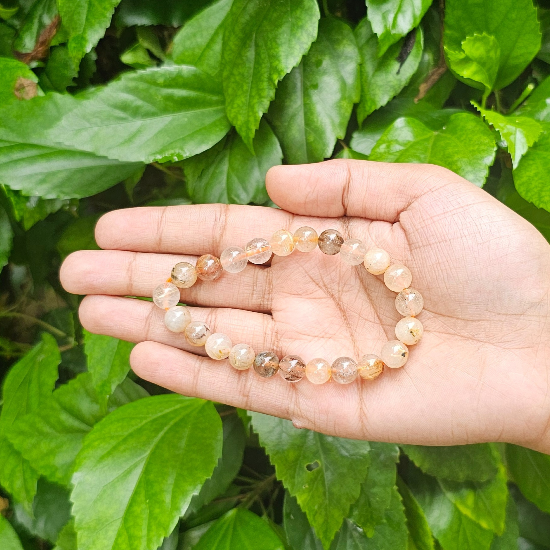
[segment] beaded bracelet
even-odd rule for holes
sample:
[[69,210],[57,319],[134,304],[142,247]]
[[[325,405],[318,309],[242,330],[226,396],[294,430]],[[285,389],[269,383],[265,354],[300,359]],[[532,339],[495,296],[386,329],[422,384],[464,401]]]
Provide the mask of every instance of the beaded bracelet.
[[[327,229],[319,235],[313,228],[305,226],[296,230],[294,234],[282,229],[274,233],[270,241],[259,238],[252,239],[244,249],[234,246],[225,249],[219,258],[208,254],[199,257],[195,266],[185,261],[175,265],[168,280],[154,289],[153,298],[155,304],[166,311],[164,321],[167,328],[174,333],[183,333],[188,343],[193,346],[204,346],[207,355],[216,360],[229,359],[230,364],[237,370],[246,370],[252,367],[259,376],[266,378],[274,376],[277,372],[288,382],[299,382],[305,375],[313,384],[323,384],[331,378],[341,384],[352,383],[358,376],[368,381],[377,378],[386,366],[390,368],[400,368],[406,363],[409,353],[408,346],[418,343],[423,334],[423,326],[416,317],[423,308],[423,296],[411,287],[412,277],[410,270],[400,263],[392,263],[389,255],[385,250],[378,248],[367,249],[361,241],[356,239],[345,240],[337,230]],[[192,320],[189,308],[177,305],[180,299],[180,288],[190,288],[198,280],[213,281],[219,278],[224,270],[231,274],[241,272],[249,262],[256,264],[266,263],[272,255],[287,256],[296,249],[302,252],[312,252],[317,246],[326,255],[340,254],[344,261],[354,267],[363,263],[368,272],[375,275],[383,275],[385,285],[397,294],[395,301],[396,310],[404,317],[395,326],[396,340],[388,341],[382,348],[380,355],[366,354],[357,362],[349,357],[339,357],[331,365],[325,359],[315,358],[306,363],[297,355],[287,355],[281,361],[273,351],[263,351],[257,354],[250,345],[243,343],[233,345],[231,339],[223,333],[213,333],[205,323]]]

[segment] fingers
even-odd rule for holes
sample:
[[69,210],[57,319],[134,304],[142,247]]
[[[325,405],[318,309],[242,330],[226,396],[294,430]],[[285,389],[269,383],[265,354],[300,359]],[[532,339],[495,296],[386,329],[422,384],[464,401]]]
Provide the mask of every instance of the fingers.
[[256,237],[269,238],[278,229],[287,228],[292,221],[293,216],[278,209],[266,207],[214,204],[166,207],[155,207],[133,208],[115,211],[105,214],[98,222],[96,229],[96,240],[100,248],[152,252],[181,253],[195,255],[211,253],[219,256],[227,246],[245,246],[247,242]]
[[[182,261],[196,262],[195,258],[164,254],[151,254],[122,251],[99,251],[79,251],[69,255],[61,267],[60,278],[65,290],[75,294],[105,294],[110,295],[150,297],[155,287],[169,278],[173,265]],[[270,269],[249,264],[240,274],[231,274],[224,272],[222,276],[214,282],[198,280],[191,288],[181,289],[181,300],[186,304],[231,308],[238,308],[253,311],[269,312],[271,308],[271,278]]]
[[[93,333],[109,335],[124,340],[136,343],[144,341],[154,341],[195,353],[205,355],[204,348],[189,345],[183,334],[170,332],[164,325],[164,312],[151,302],[136,299],[107,296],[87,296],[81,303],[79,313],[81,322],[85,329]],[[280,352],[274,348],[279,347],[276,337],[272,318],[268,315],[227,308],[190,308],[192,320],[205,322],[213,332],[221,332],[228,335],[234,343],[246,343],[252,346],[255,351],[270,350]]]
[[270,169],[266,178],[267,190],[272,200],[279,206],[287,211],[302,215],[336,217],[347,215],[391,222],[396,222],[400,214],[422,195],[447,185],[450,181],[468,185],[466,181],[446,169],[430,165],[399,164],[351,160],[333,160],[314,164],[277,166]]

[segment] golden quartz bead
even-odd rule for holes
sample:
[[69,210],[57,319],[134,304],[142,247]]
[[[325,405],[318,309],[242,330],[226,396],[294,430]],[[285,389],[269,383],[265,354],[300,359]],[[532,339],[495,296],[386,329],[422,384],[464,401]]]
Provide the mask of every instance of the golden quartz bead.
[[367,251],[364,258],[364,265],[368,272],[375,275],[379,275],[384,273],[390,265],[391,261],[390,256],[388,252],[380,248],[372,248]]
[[358,362],[358,372],[360,377],[365,380],[372,380],[376,378],[383,372],[384,364],[382,360],[378,356],[374,354],[365,354]]
[[294,242],[297,250],[304,252],[309,252],[313,251],[317,247],[318,241],[318,235],[315,229],[308,226],[304,226],[299,228],[294,232],[293,237]]
[[389,289],[395,292],[400,292],[409,287],[412,281],[412,275],[410,271],[406,266],[399,264],[392,264],[384,273],[384,283]]
[[294,355],[287,355],[280,361],[279,366],[279,373],[283,379],[289,382],[298,382],[304,377],[305,373],[305,364],[303,360],[298,356]]
[[247,344],[241,343],[232,347],[229,354],[229,362],[235,369],[240,370],[247,370],[253,365],[255,357],[255,353],[252,347]]
[[422,323],[416,317],[409,316],[401,319],[396,325],[395,330],[396,337],[403,343],[409,346],[418,343],[422,337],[424,331]]
[[187,325],[184,331],[185,338],[190,345],[198,347],[205,345],[207,339],[211,333],[210,329],[205,323],[197,321],[193,321]]
[[319,248],[324,254],[329,255],[334,255],[340,252],[341,247],[344,242],[342,235],[337,230],[333,229],[328,229],[319,234],[318,244]]
[[197,273],[195,267],[191,264],[187,262],[179,262],[172,268],[171,276],[173,284],[180,288],[188,288],[194,285],[197,279]]
[[279,358],[274,352],[270,351],[263,351],[256,355],[254,362],[253,367],[256,373],[263,378],[267,378],[271,377],[277,373],[279,369]]
[[282,229],[275,232],[271,238],[270,243],[271,249],[273,253],[278,256],[288,256],[294,251],[295,245],[292,233],[286,230]]
[[217,257],[210,254],[206,254],[198,257],[195,269],[196,269],[198,278],[205,281],[213,281],[219,278],[223,272],[223,268],[220,261]]
[[333,362],[331,370],[333,380],[341,384],[349,384],[356,380],[358,374],[357,363],[352,359],[348,357],[340,357]]
[[325,360],[321,358],[315,358],[308,362],[305,369],[305,373],[308,380],[314,384],[322,384],[328,381],[331,377],[331,365]]
[[397,295],[395,301],[395,305],[398,312],[403,316],[416,316],[421,312],[424,306],[424,301],[422,296],[418,290],[411,288],[406,288]]
[[226,359],[229,355],[233,345],[231,339],[226,335],[222,333],[213,333],[206,339],[205,348],[207,355],[213,359],[218,360]]
[[407,346],[398,340],[393,340],[386,343],[382,348],[380,356],[383,362],[390,368],[399,368],[404,366],[407,361],[409,353]]

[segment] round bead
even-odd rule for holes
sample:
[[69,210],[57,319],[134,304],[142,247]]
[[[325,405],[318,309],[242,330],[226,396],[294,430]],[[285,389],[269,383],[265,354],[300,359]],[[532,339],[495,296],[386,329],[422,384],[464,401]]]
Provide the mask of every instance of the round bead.
[[161,308],[167,310],[177,305],[180,299],[180,291],[173,283],[166,282],[157,286],[154,291],[153,296],[153,300],[156,305]]
[[197,273],[195,267],[191,264],[187,262],[180,262],[174,266],[171,273],[172,282],[179,288],[188,288],[194,285],[197,279]]
[[197,346],[201,346],[205,345],[206,341],[211,334],[211,330],[205,323],[197,321],[191,321],[186,327],[184,331],[185,338],[190,345]]
[[296,247],[299,251],[304,252],[310,252],[314,250],[317,246],[318,240],[318,235],[316,231],[312,228],[308,226],[304,226],[299,228],[294,232],[293,238]]
[[208,356],[216,360],[226,359],[228,357],[233,345],[229,337],[222,333],[214,333],[207,337],[205,344],[205,350]]
[[366,246],[360,240],[356,239],[349,239],[344,242],[340,250],[340,255],[343,260],[347,263],[353,266],[361,264],[364,260],[366,252]]
[[408,349],[405,344],[404,344],[398,340],[392,340],[383,345],[381,352],[381,360],[390,368],[400,368],[406,363],[409,354]]
[[230,273],[238,273],[244,270],[248,262],[248,260],[244,249],[236,246],[225,248],[220,257],[220,262],[224,270]]
[[275,232],[271,238],[270,243],[273,254],[280,256],[287,256],[291,254],[295,248],[295,244],[293,239],[293,235],[289,231],[281,229]]
[[408,316],[410,317],[405,317],[398,322],[395,328],[396,337],[404,344],[409,345],[413,345],[419,342],[423,335],[424,330],[421,322],[416,317]]
[[219,278],[223,274],[223,269],[220,260],[216,257],[210,254],[206,254],[201,256],[197,259],[196,268],[198,278],[202,280],[209,281],[213,281]]
[[320,358],[316,358],[308,362],[305,369],[305,373],[308,380],[314,384],[322,384],[326,382],[330,379],[331,375],[331,367],[329,363],[325,360]]
[[304,376],[305,372],[305,364],[303,360],[298,356],[294,355],[287,355],[280,361],[279,366],[279,373],[283,379],[289,382],[297,382],[301,380]]
[[229,355],[229,362],[235,369],[240,370],[246,370],[250,368],[254,362],[255,356],[255,352],[250,345],[241,343],[242,344],[237,344],[231,348]]
[[358,374],[357,363],[352,359],[348,357],[341,357],[336,359],[332,365],[332,378],[337,382],[341,384],[347,384],[352,383],[356,379]]
[[364,258],[364,265],[368,272],[375,275],[379,275],[383,273],[387,270],[390,265],[391,261],[390,256],[388,252],[380,248],[372,248],[367,251]]
[[191,315],[187,307],[183,306],[174,306],[166,311],[164,318],[164,322],[166,327],[171,331],[176,333],[180,333],[184,331],[186,327],[191,321]]
[[377,356],[373,354],[366,354],[359,360],[358,365],[358,372],[360,377],[366,380],[371,380],[376,378],[383,372],[384,364],[381,359]]
[[330,255],[334,255],[340,252],[341,247],[344,241],[343,237],[337,230],[333,229],[327,229],[320,234],[318,240],[318,245],[321,251],[325,254]]
[[270,351],[263,351],[256,355],[254,362],[253,367],[256,373],[262,377],[267,378],[271,377],[276,374],[279,369],[279,358],[274,352]]
[[416,316],[421,312],[424,306],[424,301],[420,292],[412,288],[407,288],[403,290],[396,296],[395,303],[396,308],[399,313],[404,316]]
[[262,264],[266,262],[270,259],[272,251],[271,252],[271,247],[267,240],[260,238],[255,238],[248,242],[245,248],[247,257],[249,262],[256,264]]
[[412,281],[412,275],[408,268],[400,264],[393,264],[384,272],[384,282],[389,289],[395,292],[399,292],[409,287]]

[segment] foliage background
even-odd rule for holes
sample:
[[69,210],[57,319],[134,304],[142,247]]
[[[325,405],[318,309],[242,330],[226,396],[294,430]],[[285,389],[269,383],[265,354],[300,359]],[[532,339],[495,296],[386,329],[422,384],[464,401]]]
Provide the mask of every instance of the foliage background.
[[266,171],[275,164],[313,162],[332,157],[433,163],[448,167],[488,191],[550,237],[550,77],[550,5],[523,0],[401,0],[257,0],[1,0],[0,13],[0,376],[4,380],[0,421],[0,549],[117,550],[258,549],[498,550],[550,548],[550,457],[514,446],[494,444],[433,448],[345,440],[295,428],[287,421],[165,392],[129,374],[130,343],[85,333],[77,321],[78,297],[65,294],[58,281],[59,264],[71,251],[96,247],[92,229],[102,212],[130,206],[221,202],[270,204],[263,184]]

